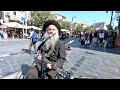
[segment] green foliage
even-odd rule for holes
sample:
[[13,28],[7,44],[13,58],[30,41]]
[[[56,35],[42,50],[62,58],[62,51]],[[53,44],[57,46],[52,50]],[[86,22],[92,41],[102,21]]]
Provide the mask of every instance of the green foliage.
[[83,31],[83,27],[79,24],[78,23],[76,30],[79,31]]
[[64,29],[70,30],[70,22],[62,21],[59,23],[61,24],[61,28]]
[[115,30],[118,30],[118,26],[115,26]]
[[91,31],[91,27],[88,27],[84,28],[84,31],[87,32]]
[[112,30],[113,28],[112,24],[111,27],[109,23],[107,26],[106,24],[107,30]]
[[37,26],[41,28],[42,28],[43,24],[48,20],[52,20],[53,18],[51,14],[50,15],[50,11],[31,11],[31,13],[30,13],[36,27]]
[[90,31],[93,33],[95,33],[96,30],[94,29]]

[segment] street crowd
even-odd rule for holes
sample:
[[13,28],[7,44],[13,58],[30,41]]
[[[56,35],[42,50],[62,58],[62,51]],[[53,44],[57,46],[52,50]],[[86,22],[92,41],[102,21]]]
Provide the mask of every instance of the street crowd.
[[117,32],[115,31],[108,31],[101,29],[98,31],[93,32],[95,33],[91,32],[80,32],[78,36],[76,37],[79,37],[81,47],[82,46],[90,46],[88,45],[93,44],[93,46],[99,45],[100,46],[106,48],[112,48],[116,46],[115,43],[117,35]]

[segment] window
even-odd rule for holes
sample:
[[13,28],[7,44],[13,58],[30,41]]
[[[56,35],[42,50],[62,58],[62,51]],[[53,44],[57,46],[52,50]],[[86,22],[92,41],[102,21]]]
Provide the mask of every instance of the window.
[[14,11],[13,10],[13,15],[16,16],[16,12]]

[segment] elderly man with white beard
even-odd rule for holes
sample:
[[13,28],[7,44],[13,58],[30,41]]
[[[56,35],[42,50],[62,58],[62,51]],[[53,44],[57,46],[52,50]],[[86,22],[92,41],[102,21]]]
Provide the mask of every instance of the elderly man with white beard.
[[[49,39],[45,42],[41,43],[38,48],[38,50],[41,50],[44,43],[45,47],[45,51],[47,54],[45,60],[44,59],[45,65],[44,72],[46,73],[44,79],[55,79],[57,74],[56,67],[62,69],[64,64],[66,60],[66,57],[65,46],[64,42],[59,39],[59,36],[61,28],[60,24],[56,21],[52,20],[48,20],[48,21],[44,23],[43,28],[44,33],[45,33],[43,37],[46,38],[49,38]],[[27,79],[37,79],[41,77],[41,66],[39,62],[42,58],[42,56],[40,52],[37,57],[36,64],[36,66],[31,69],[28,74]],[[50,38],[49,37],[52,37]]]

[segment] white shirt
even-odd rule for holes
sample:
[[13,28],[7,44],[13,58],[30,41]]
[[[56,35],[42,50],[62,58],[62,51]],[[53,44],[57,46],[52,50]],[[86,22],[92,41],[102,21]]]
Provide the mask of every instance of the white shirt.
[[99,38],[104,38],[104,33],[99,33]]
[[31,44],[32,40],[31,38],[34,32],[33,30],[31,33],[30,31],[30,37],[29,35],[30,41]]
[[31,38],[34,32],[33,30],[31,33],[30,31],[30,36]]

